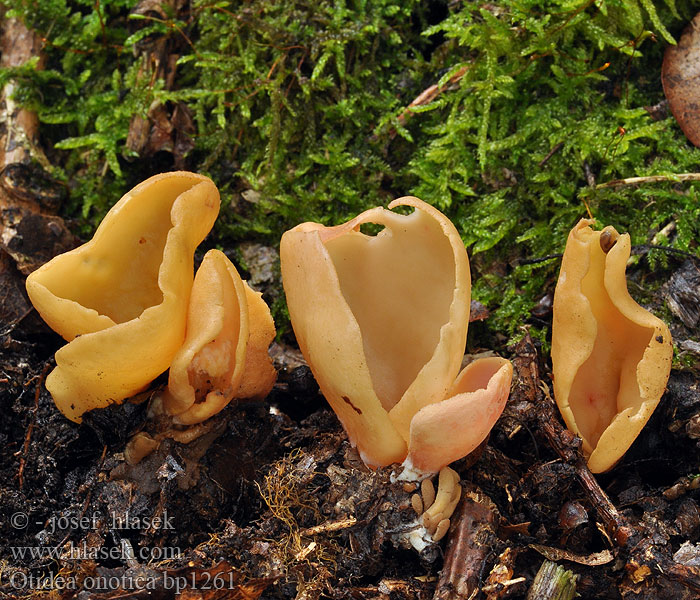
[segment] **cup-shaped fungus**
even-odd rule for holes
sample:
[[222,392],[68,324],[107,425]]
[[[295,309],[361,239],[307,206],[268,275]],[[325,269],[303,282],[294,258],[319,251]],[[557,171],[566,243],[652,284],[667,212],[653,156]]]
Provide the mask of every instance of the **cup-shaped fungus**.
[[277,376],[267,350],[275,334],[274,324],[269,310],[260,293],[253,291],[241,278],[231,261],[219,250],[209,250],[195,276],[189,303],[185,342],[176,355],[170,368],[168,388],[163,396],[163,408],[180,424],[193,424],[201,422],[220,411],[234,398],[264,397],[268,394]]
[[619,235],[611,226],[597,232],[591,229],[592,220],[582,219],[569,234],[554,297],[553,316],[552,354],[555,399],[569,429],[581,437],[590,470],[595,473],[607,471],[622,457],[640,432],[659,402],[669,376],[672,357],[672,341],[668,327],[658,318],[637,304],[628,293],[625,274],[626,264],[630,254],[630,238],[628,234]]
[[[304,223],[283,234],[280,247],[282,274],[291,321],[300,347],[322,391],[367,465],[382,466],[404,461],[405,469],[419,477],[434,472],[474,450],[485,438],[504,407],[509,392],[512,367],[508,361],[497,357],[473,362],[458,376],[466,342],[470,302],[470,273],[466,250],[455,227],[440,211],[416,198],[406,197],[393,201],[388,207],[409,206],[415,210],[406,216],[379,207],[371,209],[342,225],[328,228],[316,223]],[[360,231],[360,226],[369,222],[385,226],[375,237]]]
[[79,422],[84,412],[118,402],[138,392],[168,367],[184,340],[187,306],[193,279],[193,252],[211,228],[219,212],[219,193],[213,182],[206,177],[188,172],[174,172],[154,176],[138,185],[118,201],[101,222],[91,240],[78,248],[56,257],[32,273],[27,280],[27,291],[32,302],[45,321],[69,342],[56,353],[56,367],[47,378],[46,385],[59,409],[71,420]]

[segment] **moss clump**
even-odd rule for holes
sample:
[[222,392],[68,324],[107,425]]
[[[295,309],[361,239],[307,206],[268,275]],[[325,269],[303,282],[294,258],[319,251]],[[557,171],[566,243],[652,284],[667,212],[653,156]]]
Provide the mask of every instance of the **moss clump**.
[[[131,14],[137,3],[127,0],[25,2],[4,4],[47,39],[48,66],[43,72],[27,67],[2,71],[0,81],[16,80],[19,100],[39,113],[56,176],[72,184],[69,212],[89,231],[124,190],[151,173],[173,167],[177,153],[157,152],[147,160],[136,160],[126,143],[134,114],[144,119],[153,105],[186,107],[193,120],[192,147],[178,164],[209,174],[221,188],[226,208],[217,227],[217,243],[226,247],[250,239],[277,246],[281,232],[301,221],[341,222],[368,207],[411,193],[443,209],[457,224],[474,260],[474,295],[493,311],[488,327],[513,335],[556,272],[557,260],[525,265],[524,260],[562,251],[568,229],[589,210],[603,222],[631,232],[633,243],[643,243],[672,219],[678,227],[671,245],[682,250],[694,249],[700,215],[697,184],[662,183],[647,186],[597,189],[594,184],[624,177],[693,171],[700,157],[670,117],[657,118],[647,108],[663,100],[659,75],[663,51],[691,16],[690,4],[644,0],[508,0],[488,4],[377,0],[350,2],[254,0],[243,5],[226,1],[175,3],[161,13]],[[178,56],[173,81],[152,66],[155,58]],[[439,86],[431,102],[406,110],[410,103],[431,85]]]

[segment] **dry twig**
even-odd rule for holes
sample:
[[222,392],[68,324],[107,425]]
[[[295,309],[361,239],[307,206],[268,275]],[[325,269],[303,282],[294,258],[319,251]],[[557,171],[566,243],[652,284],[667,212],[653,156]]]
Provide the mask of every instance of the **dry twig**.
[[[468,66],[464,66],[459,69],[451,76],[446,84],[442,85],[434,84],[428,87],[422,92],[398,115],[397,120],[400,125],[404,125],[407,120],[412,116],[414,108],[427,105],[434,101],[437,97],[450,87],[458,83],[464,76],[468,70]],[[392,138],[396,135],[396,130],[392,128],[389,133],[389,137]]]
[[580,449],[581,440],[562,426],[556,416],[556,409],[547,389],[541,385],[537,363],[537,352],[530,336],[526,335],[516,348],[516,357],[513,361],[516,375],[514,379],[519,382],[517,392],[532,405],[530,414],[540,432],[561,459],[574,467],[576,475],[591,503],[596,510],[609,536],[619,546],[625,546],[632,531],[625,518],[619,513],[588,468]]
[[682,173],[682,174],[633,177],[614,180],[599,184],[595,187],[598,189],[625,186],[638,185],[647,183],[672,182],[700,181],[700,173]]

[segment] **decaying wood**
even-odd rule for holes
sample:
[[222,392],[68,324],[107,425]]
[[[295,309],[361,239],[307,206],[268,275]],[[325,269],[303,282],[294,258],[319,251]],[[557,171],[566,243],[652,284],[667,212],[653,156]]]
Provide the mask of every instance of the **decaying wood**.
[[500,554],[487,579],[485,584],[481,589],[486,595],[486,600],[499,600],[509,597],[511,593],[518,592],[527,579],[524,577],[513,577],[515,565],[515,560],[518,553],[514,548],[508,547]]
[[[15,83],[11,81],[2,89],[2,108],[0,112],[0,121],[5,127],[0,143],[0,163],[3,167],[8,164],[25,162],[33,156],[45,165],[49,164],[38,145],[38,116],[33,112],[20,107],[14,102]],[[42,43],[38,35],[26,28],[22,22],[16,19],[4,19],[2,25],[2,34],[0,38],[0,66],[5,68],[23,66],[28,60],[38,57],[37,69],[43,68],[45,57],[42,52]]]
[[671,312],[682,321],[684,325],[690,329],[697,327],[700,322],[700,266],[697,261],[687,260],[671,277],[663,287],[664,298]]
[[497,509],[489,497],[476,488],[468,488],[453,516],[445,556],[444,566],[437,584],[434,600],[460,600],[473,598],[479,589],[487,561],[500,543],[496,533],[499,517]]
[[532,584],[527,596],[527,600],[572,600],[576,594],[576,577],[572,572],[565,569],[555,563],[545,560],[541,566]]
[[[0,102],[0,252],[6,252],[14,259],[20,272],[27,274],[57,254],[75,246],[75,239],[66,228],[62,219],[53,215],[59,208],[66,189],[53,180],[45,171],[49,164],[40,147],[38,137],[39,121],[35,112],[20,107],[14,100],[15,84],[11,79],[1,91]],[[0,23],[2,30],[0,37],[0,67],[8,68],[21,66],[31,59],[37,59],[36,69],[42,68],[45,61],[39,36],[25,27],[23,23],[15,19],[3,19]],[[12,271],[5,270],[6,275]]]

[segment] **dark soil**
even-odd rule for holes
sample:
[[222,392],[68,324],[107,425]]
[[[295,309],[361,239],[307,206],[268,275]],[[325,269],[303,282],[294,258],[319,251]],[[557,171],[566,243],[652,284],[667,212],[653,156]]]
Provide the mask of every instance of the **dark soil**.
[[[611,472],[593,478],[580,455],[577,439],[564,430],[546,390],[550,381],[546,364],[530,337],[503,352],[515,363],[514,387],[507,407],[489,439],[475,454],[452,466],[460,473],[465,494],[446,539],[418,554],[400,536],[415,518],[407,489],[389,481],[391,469],[369,472],[349,445],[336,417],[327,407],[309,371],[292,349],[274,347],[280,379],[265,402],[231,405],[214,419],[207,433],[186,446],[169,440],[138,465],[127,465],[123,452],[126,441],[146,423],[147,399],[90,413],[79,427],[59,414],[43,384],[60,341],[31,311],[20,311],[1,336],[0,404],[4,417],[0,423],[0,536],[0,596],[10,598],[277,598],[466,598],[475,590],[478,598],[525,598],[543,561],[555,561],[577,576],[576,590],[582,598],[700,598],[700,493],[697,479],[700,431],[700,393],[696,369],[673,370],[665,397],[633,447]],[[696,328],[688,298],[695,263],[688,262],[670,276],[666,294],[674,294],[684,319],[673,324],[677,344]],[[532,593],[531,598],[555,597]]]

